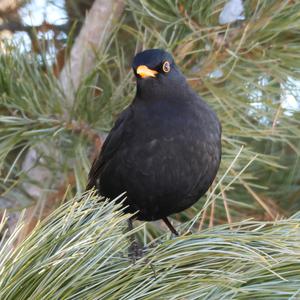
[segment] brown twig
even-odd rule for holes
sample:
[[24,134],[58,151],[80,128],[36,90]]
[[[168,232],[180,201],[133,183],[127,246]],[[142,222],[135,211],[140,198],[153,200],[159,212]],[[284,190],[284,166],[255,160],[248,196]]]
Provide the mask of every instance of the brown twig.
[[214,198],[211,203],[210,219],[209,220],[209,228],[212,228],[214,225],[214,221],[215,205],[215,198]]
[[228,205],[227,200],[226,194],[225,192],[222,184],[220,184],[221,194],[222,194],[223,202],[227,218],[227,219],[230,229],[232,229],[232,221]]
[[205,219],[206,219],[207,212],[207,208],[204,208],[200,222],[198,227],[198,231],[201,231],[203,227]]
[[[239,180],[243,185],[252,197],[264,208],[267,213],[271,218],[274,221],[276,216],[275,216],[272,211],[269,207],[258,195],[249,185],[249,184],[245,182],[242,178],[239,177]],[[237,174],[233,169],[229,170],[236,176]]]

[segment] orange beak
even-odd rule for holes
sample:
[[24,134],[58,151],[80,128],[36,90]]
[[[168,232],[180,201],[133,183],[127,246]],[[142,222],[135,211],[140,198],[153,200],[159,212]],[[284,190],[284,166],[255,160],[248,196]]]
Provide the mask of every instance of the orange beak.
[[152,77],[156,77],[156,74],[158,74],[158,72],[154,70],[150,69],[145,65],[142,65],[138,66],[136,71],[138,75],[142,77],[143,78]]

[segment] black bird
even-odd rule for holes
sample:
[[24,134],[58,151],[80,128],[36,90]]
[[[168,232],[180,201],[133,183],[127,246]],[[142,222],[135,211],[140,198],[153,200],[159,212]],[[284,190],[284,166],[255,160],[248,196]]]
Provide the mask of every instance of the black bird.
[[194,204],[208,189],[212,183],[218,170],[221,158],[221,127],[216,115],[210,107],[191,89],[169,53],[160,49],[151,49],[138,53],[134,58],[132,66],[137,80],[137,88],[136,95],[133,101],[120,115],[104,143],[100,155],[94,162],[90,171],[87,189],[95,187],[102,196],[113,199],[125,191],[127,195],[124,205],[128,207],[125,212],[136,213],[135,219],[149,221],[162,219],[173,233],[178,234],[168,220],[166,216],[183,211]]

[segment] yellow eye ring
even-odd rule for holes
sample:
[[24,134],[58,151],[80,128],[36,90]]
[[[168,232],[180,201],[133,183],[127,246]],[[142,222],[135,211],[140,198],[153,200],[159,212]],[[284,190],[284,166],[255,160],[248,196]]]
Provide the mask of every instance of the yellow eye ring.
[[165,61],[162,66],[162,70],[166,73],[168,73],[170,71],[171,67],[169,61]]

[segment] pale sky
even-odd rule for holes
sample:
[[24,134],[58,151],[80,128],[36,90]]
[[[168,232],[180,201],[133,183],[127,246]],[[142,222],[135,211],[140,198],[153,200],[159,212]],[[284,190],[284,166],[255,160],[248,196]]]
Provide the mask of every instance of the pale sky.
[[53,3],[55,1],[43,0],[34,0],[24,6],[20,11],[21,16],[24,24],[28,25],[37,26],[41,24],[44,20],[51,24],[60,25],[67,22],[67,16],[64,9],[64,0],[56,0],[54,6]]

